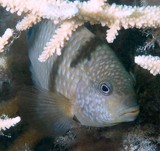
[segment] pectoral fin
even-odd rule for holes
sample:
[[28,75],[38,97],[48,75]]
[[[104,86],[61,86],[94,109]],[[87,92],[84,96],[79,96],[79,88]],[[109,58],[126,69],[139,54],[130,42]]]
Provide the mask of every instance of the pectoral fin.
[[62,135],[72,127],[73,121],[72,104],[67,98],[60,94],[56,92],[54,93],[44,90],[27,89],[20,93],[20,99],[19,104],[21,109],[22,117],[22,121],[23,119],[26,121],[32,126],[39,130],[42,134],[43,132],[47,135],[50,134],[55,136],[56,135]]

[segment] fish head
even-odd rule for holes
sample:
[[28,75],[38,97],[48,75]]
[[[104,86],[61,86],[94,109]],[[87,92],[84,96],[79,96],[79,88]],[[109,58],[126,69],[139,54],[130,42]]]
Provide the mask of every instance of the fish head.
[[110,53],[111,58],[106,58],[112,60],[109,64],[106,59],[101,58],[100,62],[96,62],[96,57],[92,63],[92,66],[88,65],[88,69],[85,75],[79,82],[77,86],[77,90],[76,94],[77,96],[75,106],[75,115],[82,125],[92,126],[97,127],[111,126],[123,122],[129,122],[135,120],[139,112],[139,108],[134,90],[134,83],[131,77],[114,55],[114,58]]

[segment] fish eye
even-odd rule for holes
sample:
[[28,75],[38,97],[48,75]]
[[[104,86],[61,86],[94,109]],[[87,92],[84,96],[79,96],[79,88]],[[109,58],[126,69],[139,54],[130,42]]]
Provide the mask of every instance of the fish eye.
[[108,95],[110,95],[112,91],[112,88],[110,84],[108,83],[103,83],[105,82],[101,83],[100,84],[100,90],[103,94]]

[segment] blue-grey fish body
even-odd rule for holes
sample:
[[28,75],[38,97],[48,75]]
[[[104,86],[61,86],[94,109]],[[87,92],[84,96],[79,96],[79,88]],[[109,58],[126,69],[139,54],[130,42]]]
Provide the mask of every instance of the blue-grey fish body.
[[33,80],[37,88],[44,90],[37,94],[37,103],[29,106],[37,108],[29,111],[34,113],[33,116],[41,121],[45,124],[49,123],[48,129],[50,128],[56,131],[60,126],[60,130],[69,128],[74,116],[82,125],[98,127],[111,126],[123,122],[133,121],[138,114],[139,108],[137,104],[133,87],[133,83],[132,79],[121,64],[114,53],[107,44],[102,42],[96,38],[94,34],[90,32],[87,28],[81,27],[75,32],[62,50],[62,55],[58,56],[55,54],[45,62],[40,62],[38,58],[47,43],[53,35],[57,27],[50,21],[45,20],[30,30],[28,36],[29,57],[31,62],[31,69]]

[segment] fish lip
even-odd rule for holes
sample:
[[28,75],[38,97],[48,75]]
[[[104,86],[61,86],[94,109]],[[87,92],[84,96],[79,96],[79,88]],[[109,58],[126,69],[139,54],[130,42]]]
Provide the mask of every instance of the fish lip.
[[134,116],[139,114],[139,106],[135,106],[131,107],[128,109],[124,111],[126,112],[121,113],[120,116],[126,116],[127,115]]

